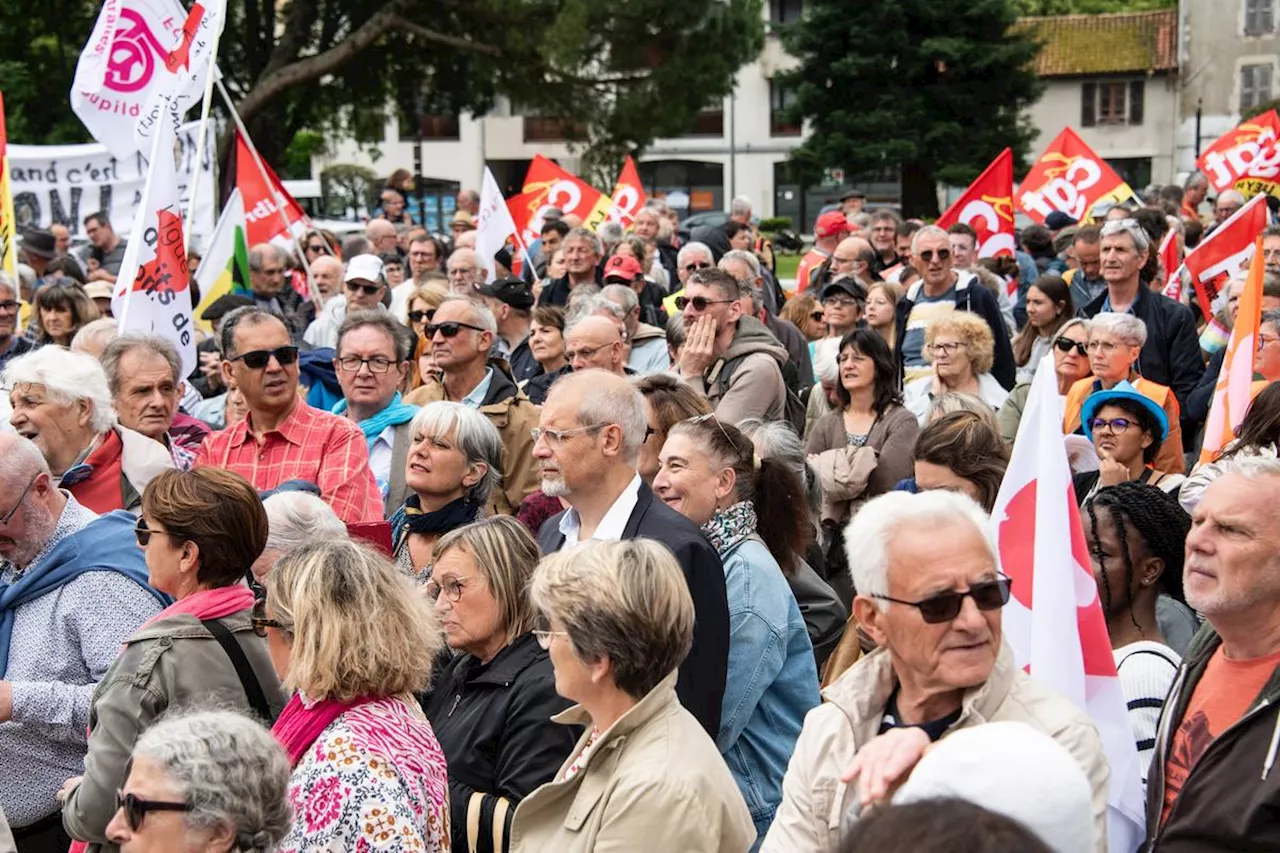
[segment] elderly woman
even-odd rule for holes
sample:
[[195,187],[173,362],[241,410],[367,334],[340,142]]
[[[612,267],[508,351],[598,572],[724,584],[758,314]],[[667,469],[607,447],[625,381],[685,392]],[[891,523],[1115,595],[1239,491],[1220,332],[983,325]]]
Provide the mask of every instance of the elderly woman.
[[293,819],[286,796],[289,773],[288,762],[279,745],[259,723],[229,711],[218,710],[169,715],[142,734],[133,747],[126,777],[119,786],[117,806],[106,832],[114,846],[126,853],[150,853],[157,850],[193,853],[273,853]]
[[665,503],[699,525],[720,556],[724,567],[730,619],[729,661],[720,724],[716,742],[745,798],[759,837],[763,838],[782,799],[781,781],[806,713],[820,702],[817,675],[809,633],[785,578],[793,573],[813,531],[800,512],[777,512],[776,506],[801,508],[805,501],[802,481],[792,469],[777,460],[759,458],[752,443],[735,427],[707,414],[673,426],[660,453],[661,468],[653,483],[654,491]]
[[933,364],[933,374],[909,382],[904,389],[904,405],[916,416],[922,426],[927,422],[928,406],[933,398],[948,392],[959,392],[972,394],[982,399],[995,411],[1004,403],[1008,393],[990,372],[994,357],[994,339],[989,325],[979,316],[966,311],[956,311],[930,323],[925,330],[924,354]]
[[459,403],[440,401],[425,405],[411,423],[412,440],[406,465],[406,485],[414,492],[391,517],[393,549],[397,567],[422,580],[437,540],[444,534],[481,518],[490,493],[502,476],[504,447],[498,431],[484,414]]
[[[1064,399],[1072,386],[1077,382],[1092,374],[1087,351],[1088,325],[1086,319],[1072,318],[1063,323],[1051,341],[1051,350],[1054,356],[1055,372],[1060,396]],[[1002,437],[1009,444],[1013,444],[1030,393],[1031,381],[1023,381],[1014,387],[997,415]]]
[[566,356],[564,335],[566,322],[564,310],[554,306],[539,306],[533,309],[529,340],[530,352],[541,368],[541,372],[528,379],[522,388],[536,406],[544,403],[550,388],[559,377],[570,371]]
[[1076,382],[1068,392],[1064,420],[1064,432],[1071,433],[1083,431],[1082,408],[1088,397],[1098,391],[1112,389],[1122,382],[1127,383],[1163,410],[1168,433],[1161,442],[1161,454],[1155,460],[1155,467],[1172,474],[1182,474],[1185,470],[1180,423],[1180,408],[1175,395],[1169,387],[1148,380],[1140,375],[1140,354],[1148,336],[1145,323],[1135,315],[1104,312],[1094,316],[1088,323],[1089,338],[1087,348],[1092,375]]
[[1169,439],[1170,426],[1163,409],[1128,382],[1122,381],[1111,389],[1094,392],[1085,401],[1081,412],[1085,436],[1093,443],[1100,461],[1099,469],[1074,475],[1073,482],[1078,503],[1084,506],[1099,489],[1131,481],[1149,484],[1175,495],[1185,479],[1183,475],[1163,471],[1158,466],[1162,444]]
[[138,545],[144,550],[151,586],[176,601],[135,632],[99,683],[90,705],[88,750],[84,776],[67,781],[63,823],[70,837],[91,843],[89,850],[115,850],[108,840],[108,825],[116,809],[116,793],[125,781],[130,754],[141,733],[168,709],[198,705],[251,711],[266,722],[272,721],[285,703],[263,639],[255,635],[250,619],[255,598],[243,580],[267,540],[267,518],[256,492],[240,475],[218,468],[203,468],[186,472],[168,471],[155,478],[145,490],[137,531]]
[[647,428],[645,440],[641,447],[638,465],[638,472],[646,483],[652,485],[660,467],[659,455],[670,431],[675,425],[688,419],[712,413],[712,408],[703,395],[699,394],[677,377],[664,373],[656,373],[637,378],[634,383],[644,399],[647,422]]
[[639,539],[627,541],[596,541],[546,557],[536,569],[530,595],[543,623],[534,633],[550,653],[558,693],[578,704],[555,718],[556,723],[585,726],[585,731],[552,782],[537,789],[520,804],[511,830],[514,853],[585,853],[596,849],[689,851],[693,853],[743,853],[755,838],[751,817],[729,770],[701,725],[679,702],[675,693],[676,671],[692,645],[694,609],[683,574],[670,551],[655,541]]
[[317,495],[299,489],[273,493],[262,502],[268,521],[268,535],[261,555],[253,564],[251,573],[259,584],[279,560],[293,551],[320,538],[345,538],[348,534],[346,526],[327,503]]
[[267,595],[254,625],[265,633],[273,664],[286,687],[295,692],[272,729],[286,750],[292,769],[288,793],[297,818],[280,849],[305,853],[340,850],[389,849],[441,853],[450,849],[446,762],[431,727],[410,695],[427,688],[434,659],[442,644],[439,626],[426,599],[383,556],[349,541],[329,540],[306,546],[283,558],[266,578]]
[[1026,305],[1027,323],[1012,341],[1015,362],[1018,366],[1017,382],[1030,382],[1044,356],[1049,353],[1054,339],[1063,325],[1073,317],[1075,313],[1068,284],[1060,276],[1048,274],[1039,277],[1029,287],[1026,293]]
[[33,302],[34,313],[38,328],[37,345],[52,344],[68,348],[79,329],[88,323],[99,318],[100,314],[94,302],[79,284],[69,283],[61,285],[47,285],[36,292]]
[[446,535],[436,544],[427,591],[444,629],[446,642],[454,652],[422,704],[448,761],[454,851],[506,850],[510,840],[510,825],[518,803],[540,785],[549,782],[574,747],[573,733],[550,721],[570,704],[557,694],[550,658],[533,635],[534,612],[527,589],[540,554],[536,543],[517,520],[504,516],[462,527]]

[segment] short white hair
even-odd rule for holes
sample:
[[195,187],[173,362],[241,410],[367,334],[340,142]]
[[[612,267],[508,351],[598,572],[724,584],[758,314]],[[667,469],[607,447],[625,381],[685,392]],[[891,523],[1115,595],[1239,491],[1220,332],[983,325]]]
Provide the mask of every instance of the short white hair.
[[57,346],[46,346],[15,358],[0,373],[0,386],[9,390],[20,384],[44,385],[48,399],[59,405],[72,406],[85,399],[92,407],[91,428],[98,433],[103,433],[117,423],[117,415],[112,405],[112,399],[107,377],[100,363],[89,355],[69,351]]
[[[986,545],[996,569],[1000,571],[999,551],[989,517],[975,501],[959,493],[940,489],[913,494],[901,491],[888,492],[869,501],[860,509],[846,528],[845,541],[854,587],[860,595],[889,595],[888,576],[891,547],[895,539],[901,541],[900,528],[907,534],[935,528],[941,523],[952,521],[966,522],[972,526]],[[874,599],[882,611],[888,604],[882,599]]]
[[1131,314],[1111,312],[1101,312],[1088,321],[1088,334],[1101,333],[1111,334],[1123,341],[1128,345],[1141,347],[1145,345],[1147,338],[1147,331],[1145,321]]
[[[754,278],[759,278],[762,274],[762,270],[760,262],[754,252],[745,250],[733,249],[723,255],[718,266],[723,272],[725,262],[737,261],[746,264]],[[755,281],[751,282],[753,288],[755,285]]]
[[1227,189],[1218,194],[1217,199],[1217,203],[1226,202],[1235,203],[1240,205],[1244,205],[1246,200],[1243,194],[1239,191],[1232,189]]
[[639,306],[639,299],[633,290],[629,286],[618,284],[609,284],[602,289],[600,298],[611,303],[621,310],[623,316],[618,319],[622,319],[634,309]]
[[730,216],[749,216],[752,212],[752,202],[748,197],[740,195],[732,200],[730,208]]
[[950,236],[947,231],[935,225],[925,225],[914,233],[911,239],[911,249],[913,256],[917,255],[919,241],[925,237],[940,237],[948,241],[950,240]]
[[1147,252],[1150,248],[1150,239],[1144,228],[1133,218],[1113,220],[1106,221],[1100,230],[1100,237],[1104,238],[1124,233],[1130,236],[1137,252]]
[[[592,296],[582,301],[577,305],[566,329],[566,333],[584,319],[588,317],[604,314],[618,323],[622,323],[625,319],[628,310],[605,296],[603,290],[599,294]],[[628,288],[621,288],[630,292]],[[612,285],[610,287],[622,287]]]
[[274,550],[282,557],[303,546],[319,539],[331,537],[347,538],[347,528],[327,502],[317,496],[304,491],[285,491],[275,493],[262,502],[268,518],[268,536],[264,551]]
[[101,317],[86,324],[77,331],[70,344],[70,351],[94,356],[99,353],[104,353],[107,346],[118,334],[117,321],[111,317]]
[[473,485],[466,489],[466,497],[474,503],[483,506],[488,502],[492,490],[499,487],[503,481],[505,448],[500,434],[489,418],[477,410],[456,402],[448,401],[435,401],[424,406],[413,419],[410,430],[413,435],[443,436],[453,434],[455,445],[465,458],[467,465],[485,464],[486,474]]
[[1240,455],[1222,461],[1219,465],[1223,468],[1224,473],[1234,473],[1252,481],[1271,476],[1280,476],[1280,459],[1268,457]]
[[696,254],[704,256],[709,264],[715,264],[714,255],[710,247],[704,243],[695,241],[691,241],[683,245],[680,249],[677,256],[677,265],[682,268],[685,264],[687,259]]
[[462,303],[468,306],[471,313],[474,324],[481,327],[493,335],[497,335],[497,321],[492,311],[483,303],[477,299],[459,295],[451,295],[442,300],[441,306],[452,303]]
[[630,383],[601,382],[596,379],[599,375],[612,376],[604,371],[593,369],[569,374],[553,384],[550,394],[557,396],[572,392],[579,384],[584,387],[576,416],[576,423],[581,426],[596,424],[618,424],[622,430],[623,458],[631,466],[636,463],[648,429],[647,411],[644,396]]
[[10,292],[11,298],[16,298],[19,291],[18,286],[11,275],[6,272],[0,271],[0,287],[7,288]]

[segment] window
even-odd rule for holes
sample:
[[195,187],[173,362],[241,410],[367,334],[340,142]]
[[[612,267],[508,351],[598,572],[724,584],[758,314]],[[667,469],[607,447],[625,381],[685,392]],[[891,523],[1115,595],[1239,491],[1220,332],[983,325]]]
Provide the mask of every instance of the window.
[[803,0],[769,0],[769,23],[774,24],[789,24],[799,20],[803,11]]
[[[459,140],[459,120],[457,115],[426,115],[419,117],[416,129],[420,129],[422,140]],[[412,118],[402,113],[400,123],[400,141],[414,141],[417,137],[415,130],[415,125]]]
[[526,115],[523,119],[523,136],[525,142],[557,142],[581,139],[585,137],[585,126],[557,117],[536,116]]
[[1244,113],[1272,99],[1272,79],[1273,71],[1271,64],[1258,64],[1241,66],[1240,101],[1240,112]]
[[721,104],[716,105],[702,110],[697,114],[691,127],[683,136],[688,137],[724,137],[724,112]]
[[794,106],[796,101],[795,91],[770,80],[770,136],[797,136],[801,134],[801,127],[799,123],[790,119],[784,112]]
[[1273,33],[1275,29],[1274,6],[1275,0],[1245,0],[1245,10],[1244,33],[1247,36],[1267,35]]
[[1125,81],[1091,81],[1082,84],[1082,102],[1081,125],[1085,127],[1126,125],[1139,126],[1143,123],[1145,84],[1143,80]]

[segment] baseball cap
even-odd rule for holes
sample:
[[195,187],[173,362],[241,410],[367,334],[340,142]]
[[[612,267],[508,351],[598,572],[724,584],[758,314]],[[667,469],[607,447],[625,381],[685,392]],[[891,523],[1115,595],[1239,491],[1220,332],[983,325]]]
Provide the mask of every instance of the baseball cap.
[[815,222],[814,231],[815,236],[822,238],[835,236],[850,232],[848,221],[842,211],[830,211],[820,215]]
[[378,256],[371,254],[361,254],[353,257],[348,264],[347,270],[343,282],[364,281],[376,284],[383,282],[383,265]]
[[861,303],[865,303],[867,296],[866,290],[853,278],[849,276],[842,276],[828,283],[821,293],[821,299],[826,299],[836,293],[844,293],[856,299]]
[[527,309],[533,306],[534,300],[530,286],[521,279],[513,278],[502,278],[478,287],[478,291],[481,295],[497,299],[514,308],[521,309]]
[[603,276],[605,281],[609,283],[611,278],[618,279],[627,284],[642,276],[643,272],[641,265],[636,259],[628,256],[613,256],[606,263]]
[[1078,224],[1078,221],[1065,212],[1058,210],[1054,210],[1045,219],[1044,225],[1051,230],[1057,231],[1070,226]]

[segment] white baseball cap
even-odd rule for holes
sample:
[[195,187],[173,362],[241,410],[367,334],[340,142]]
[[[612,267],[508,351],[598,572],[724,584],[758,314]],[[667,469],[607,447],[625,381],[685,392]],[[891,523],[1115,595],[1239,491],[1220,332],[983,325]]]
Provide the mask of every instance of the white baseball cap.
[[359,280],[377,284],[384,282],[382,261],[374,254],[362,254],[353,257],[348,263],[343,283]]

